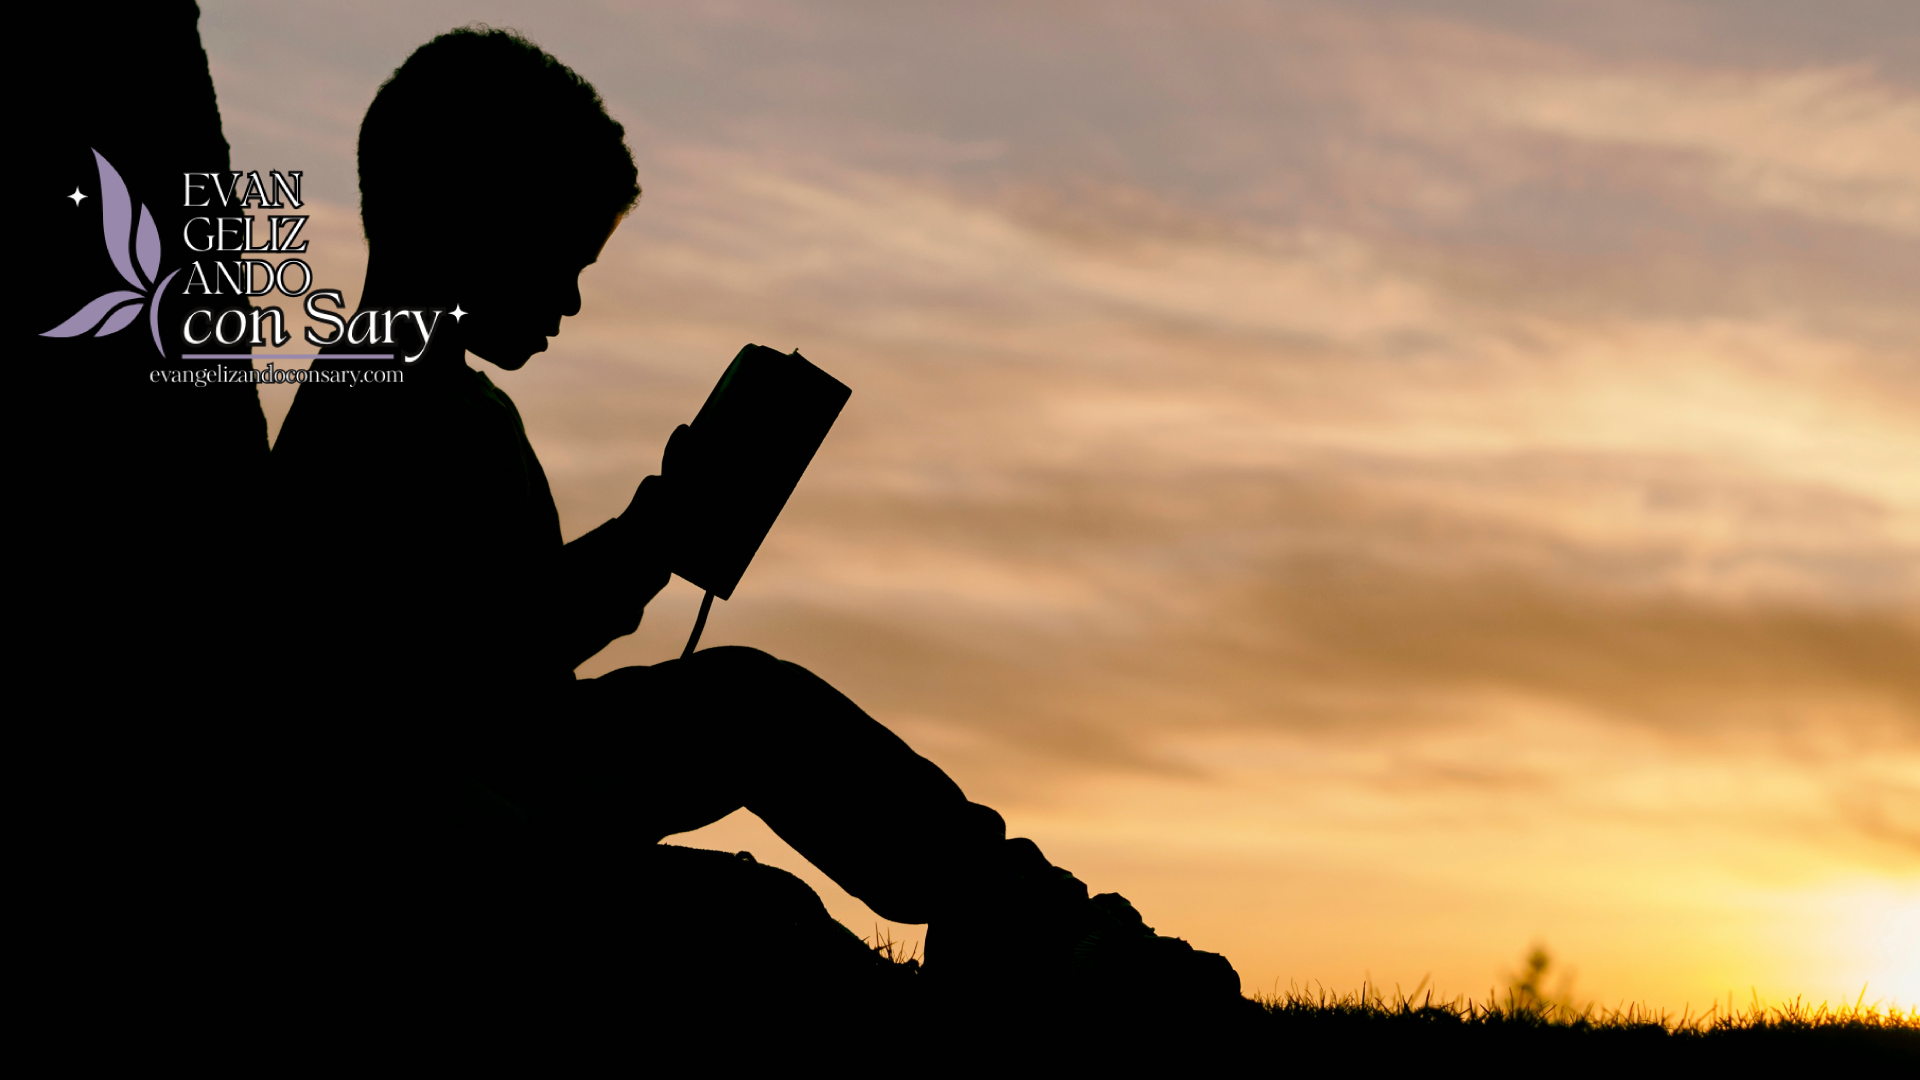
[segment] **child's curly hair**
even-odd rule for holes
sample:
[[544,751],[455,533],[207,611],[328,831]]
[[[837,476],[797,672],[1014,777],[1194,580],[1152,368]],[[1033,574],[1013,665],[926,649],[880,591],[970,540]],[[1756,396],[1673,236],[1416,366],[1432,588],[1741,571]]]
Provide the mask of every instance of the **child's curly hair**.
[[637,172],[620,123],[610,118],[597,91],[572,70],[517,33],[478,24],[444,33],[414,51],[378,91],[359,130],[358,157],[363,225],[368,241],[399,234],[407,212],[433,208],[436,228],[458,228],[504,203],[553,198],[555,206],[605,222],[629,210],[640,195]]

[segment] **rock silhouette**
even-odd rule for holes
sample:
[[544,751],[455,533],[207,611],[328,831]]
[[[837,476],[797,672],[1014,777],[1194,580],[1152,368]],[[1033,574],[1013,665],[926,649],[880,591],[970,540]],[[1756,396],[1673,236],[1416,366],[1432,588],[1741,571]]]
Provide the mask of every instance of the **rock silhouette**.
[[[231,869],[259,839],[246,809],[263,768],[249,757],[261,705],[258,629],[263,619],[254,566],[268,457],[265,421],[251,384],[165,385],[148,378],[162,365],[149,324],[150,301],[179,302],[183,279],[167,273],[183,263],[181,173],[224,170],[231,165],[192,3],[163,1],[102,10],[73,5],[41,5],[18,17],[14,226],[32,265],[16,284],[12,426],[16,481],[10,598],[16,702],[7,742],[24,955],[42,1003],[65,1002],[80,1010],[177,980],[180,961],[224,928],[212,914],[235,881]],[[140,305],[103,314],[119,331],[43,337],[100,296],[131,293]],[[116,206],[126,211],[124,243],[111,244]],[[250,363],[238,355],[192,367],[239,369]]]

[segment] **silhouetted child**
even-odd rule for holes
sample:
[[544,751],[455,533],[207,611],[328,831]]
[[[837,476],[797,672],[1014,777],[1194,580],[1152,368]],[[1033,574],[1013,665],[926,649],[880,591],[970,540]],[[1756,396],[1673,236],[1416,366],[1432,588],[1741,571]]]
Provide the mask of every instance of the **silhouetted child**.
[[[951,779],[816,675],[754,649],[727,647],[579,681],[572,669],[639,623],[644,606],[666,583],[673,500],[673,451],[620,517],[565,545],[547,481],[510,398],[463,361],[469,352],[507,371],[521,368],[581,305],[577,279],[640,195],[623,131],[585,80],[531,44],[505,31],[456,30],[420,47],[379,91],[362,125],[358,153],[369,261],[360,310],[445,311],[402,384],[304,384],[272,452],[291,571],[278,626],[302,644],[290,669],[306,707],[309,755],[340,778],[318,819],[337,824],[343,861],[374,860],[421,895],[417,927],[488,922],[480,951],[514,950],[513,912],[580,911],[631,884],[617,874],[644,847],[747,807],[829,876],[889,920],[933,924],[928,977],[958,982],[1038,976],[1045,987],[1098,967],[1100,942],[1157,941],[1116,896],[1097,903],[1026,840],[1006,840],[1001,815],[969,801]],[[1222,961],[1194,968],[1212,993],[1238,983]],[[416,352],[425,336],[402,317],[400,353]],[[315,370],[368,368],[366,359],[322,359]],[[618,920],[618,904],[583,918]],[[386,351],[336,343],[330,352]]]

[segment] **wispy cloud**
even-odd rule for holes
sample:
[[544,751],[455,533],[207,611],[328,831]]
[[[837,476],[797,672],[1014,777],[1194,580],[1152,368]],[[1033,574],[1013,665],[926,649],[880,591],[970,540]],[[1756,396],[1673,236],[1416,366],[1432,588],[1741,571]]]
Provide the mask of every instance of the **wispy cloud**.
[[1775,74],[1734,72],[1627,76],[1608,73],[1585,77],[1516,79],[1489,93],[1488,110],[1509,123],[1572,139],[1673,150],[1697,160],[1712,191],[1730,200],[1920,237],[1920,96],[1904,94],[1874,79],[1871,71],[1845,67]]

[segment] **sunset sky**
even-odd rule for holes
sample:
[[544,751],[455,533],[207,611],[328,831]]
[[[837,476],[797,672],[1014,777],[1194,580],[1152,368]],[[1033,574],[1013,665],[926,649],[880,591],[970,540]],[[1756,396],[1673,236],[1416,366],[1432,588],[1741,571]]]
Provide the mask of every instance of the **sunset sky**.
[[[352,147],[378,84],[422,41],[472,20],[518,28],[596,85],[628,132],[646,194],[583,280],[585,311],[522,373],[486,372],[518,401],[572,538],[617,513],[742,343],[799,348],[855,393],[732,601],[717,605],[704,642],[755,645],[808,666],[846,691],[1097,891],[1124,892],[1159,930],[1229,956],[1249,989],[1374,984],[1485,995],[1539,942],[1561,960],[1575,998],[1673,1008],[1791,996],[1920,1004],[1920,6],[1887,2],[813,3],[203,3],[202,28],[236,169],[304,169],[317,281],[356,297],[363,264]],[[801,874],[863,936],[880,922],[744,813],[678,841],[741,850]],[[583,676],[677,655],[699,595],[679,580]],[[262,394],[275,430],[292,394]],[[417,228],[445,229],[425,191]],[[529,197],[565,201],[567,176]]]

